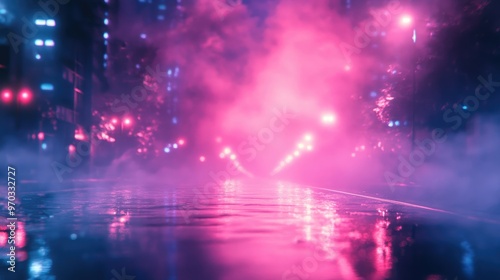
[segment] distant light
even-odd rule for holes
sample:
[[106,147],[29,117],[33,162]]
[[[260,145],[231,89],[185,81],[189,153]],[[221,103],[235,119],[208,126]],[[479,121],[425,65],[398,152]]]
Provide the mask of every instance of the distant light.
[[174,143],[173,146],[174,149],[177,149],[178,148],[178,144],[176,143]]
[[68,146],[68,150],[70,153],[74,153],[76,150],[75,146],[71,144]]
[[38,61],[39,60],[41,59],[41,55],[40,54],[36,54],[35,57]]
[[225,154],[224,153],[220,153],[219,156],[220,158],[224,158],[225,156]]
[[47,26],[51,26],[52,27],[56,25],[56,23],[54,19],[48,19],[46,22],[46,24]]
[[110,121],[114,124],[117,124],[118,123],[118,119],[114,118]]
[[159,21],[163,21],[165,19],[163,15],[158,15],[157,18]]
[[394,126],[394,122],[392,121],[391,120],[388,124],[389,127],[393,127]]
[[160,4],[159,6],[158,4],[158,9],[161,10],[166,10],[166,5],[164,4]]
[[293,160],[293,156],[292,155],[289,155],[288,157],[287,155],[286,162],[289,163]]
[[310,134],[306,134],[304,137],[305,140],[307,141],[311,141],[312,140],[312,136]]
[[351,66],[349,65],[345,65],[344,68],[345,71],[350,71],[351,70]]
[[417,38],[417,34],[416,29],[413,30],[413,34],[412,38],[414,43],[416,43]]
[[42,143],[41,146],[42,149],[45,150],[47,149],[47,144],[46,143]]
[[179,139],[178,142],[178,144],[182,146],[183,145],[185,144],[185,140],[183,139]]
[[108,58],[108,54],[104,54],[103,57],[106,61]]
[[170,69],[169,68],[167,72],[168,76],[171,76],[172,74],[172,70]]
[[55,44],[54,40],[50,39],[46,40],[45,41],[45,45],[51,47],[55,45]]
[[400,24],[401,26],[406,27],[411,25],[413,20],[411,16],[407,15],[403,15],[400,19]]
[[43,265],[38,261],[33,261],[33,262],[30,266],[29,271],[30,269],[30,274],[38,278],[42,272],[43,270]]
[[44,91],[50,91],[54,90],[54,85],[50,83],[44,83],[40,85],[41,90]]
[[224,150],[224,154],[228,155],[229,154],[231,153],[231,149],[228,147],[227,146]]
[[236,159],[236,155],[235,154],[231,154],[230,157],[231,160],[235,160]]
[[373,98],[377,96],[377,92],[373,91],[370,93],[371,98],[372,97]]
[[172,118],[172,123],[175,124],[179,123],[178,122],[177,118],[175,117]]
[[218,143],[221,143],[222,139],[221,137],[216,137],[215,141]]
[[312,145],[308,145],[306,149],[309,151],[310,151],[314,148],[313,147]]
[[394,122],[395,126],[400,126],[400,121],[396,121]]
[[108,32],[104,32],[103,34],[103,38],[106,39],[110,38],[109,37],[109,36]]
[[322,122],[325,124],[333,124],[335,121],[335,116],[332,114],[324,114],[322,117]]
[[299,143],[298,146],[299,149],[304,149],[304,144],[303,143]]
[[43,40],[39,39],[36,39],[34,42],[36,46],[43,46],[44,44]]
[[465,105],[463,105],[462,108],[463,110],[467,110],[469,108]]
[[355,157],[356,155],[356,153],[352,153],[351,156],[351,157]]
[[107,18],[104,19],[104,24],[107,25],[109,24],[109,19]]
[[42,26],[46,25],[46,20],[40,19],[36,19],[35,22],[36,25]]
[[166,147],[165,146],[164,151],[165,153],[169,153],[170,152],[170,148]]
[[298,151],[294,151],[294,156],[298,157],[300,154],[300,152]]
[[77,234],[73,233],[70,235],[70,239],[72,240],[76,240],[77,238]]
[[148,36],[144,33],[140,34],[140,36],[142,39],[146,39],[147,37]]
[[125,126],[126,125],[130,125],[131,123],[131,119],[129,118],[125,118],[124,121]]
[[43,132],[39,132],[37,136],[38,138],[38,140],[43,141],[45,136]]
[[108,45],[108,41],[106,39],[104,42],[105,47],[106,46]]
[[205,162],[206,158],[204,156],[200,156],[200,159],[199,157],[200,162]]

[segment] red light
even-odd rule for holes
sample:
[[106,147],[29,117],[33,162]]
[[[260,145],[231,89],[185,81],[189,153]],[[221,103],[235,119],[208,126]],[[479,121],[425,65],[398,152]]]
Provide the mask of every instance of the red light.
[[2,100],[7,103],[8,101],[9,103],[12,99],[12,95],[11,91],[7,90],[3,90],[5,91],[2,91]]
[[125,118],[124,121],[125,126],[126,125],[130,125],[131,123],[131,119],[129,118]]
[[179,145],[184,145],[185,144],[185,140],[183,139],[179,139],[178,142]]
[[32,97],[31,93],[29,92],[31,91],[26,90],[22,90],[20,93],[19,97],[20,101],[20,102],[25,104],[30,102]]
[[43,132],[39,132],[38,134],[38,138],[40,141],[44,140],[44,133]]

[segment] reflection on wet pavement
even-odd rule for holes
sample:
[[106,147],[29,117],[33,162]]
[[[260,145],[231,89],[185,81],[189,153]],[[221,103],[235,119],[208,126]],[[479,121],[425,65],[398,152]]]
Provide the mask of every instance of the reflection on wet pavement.
[[[60,279],[64,280],[93,279],[222,279],[226,280],[283,279],[480,279],[496,279],[495,275],[500,275],[500,238],[497,226],[379,201],[320,191],[302,186],[279,182],[267,183],[229,181],[203,200],[193,204],[193,187],[168,188],[145,186],[99,186],[69,187],[64,191],[19,193],[21,208],[18,212],[19,226],[16,233],[16,273],[7,272],[8,234],[5,222],[0,227],[1,279]],[[8,211],[1,209],[1,216]]]

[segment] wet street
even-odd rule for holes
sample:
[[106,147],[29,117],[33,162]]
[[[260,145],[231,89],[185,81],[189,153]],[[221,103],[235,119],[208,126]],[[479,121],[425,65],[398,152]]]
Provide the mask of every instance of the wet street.
[[483,221],[469,217],[340,193],[309,187],[277,182],[231,181],[207,194],[202,186],[123,185],[88,183],[51,191],[18,191],[17,199],[16,257],[15,273],[8,271],[8,255],[9,251],[6,200],[1,201],[0,248],[2,260],[0,279],[121,280],[182,280],[187,279],[202,280],[219,279],[223,280],[370,279],[443,279],[498,279],[500,272],[500,226],[493,221]]

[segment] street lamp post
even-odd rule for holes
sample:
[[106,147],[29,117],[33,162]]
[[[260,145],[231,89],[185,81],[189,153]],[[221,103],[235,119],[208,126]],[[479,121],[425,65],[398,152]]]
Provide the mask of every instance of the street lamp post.
[[408,27],[413,29],[412,36],[413,47],[412,60],[412,98],[411,96],[412,102],[412,124],[411,141],[411,145],[413,151],[415,147],[415,135],[416,129],[415,125],[416,117],[416,99],[417,85],[416,81],[417,61],[417,52],[416,45],[417,35],[416,28],[413,17],[409,15],[403,15],[400,19],[400,25],[403,27]]

